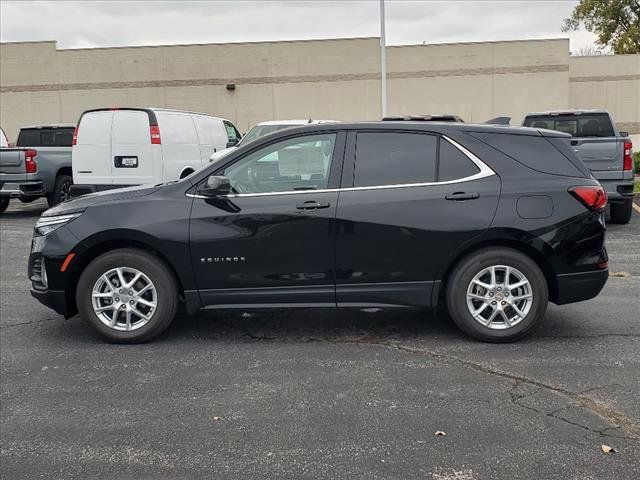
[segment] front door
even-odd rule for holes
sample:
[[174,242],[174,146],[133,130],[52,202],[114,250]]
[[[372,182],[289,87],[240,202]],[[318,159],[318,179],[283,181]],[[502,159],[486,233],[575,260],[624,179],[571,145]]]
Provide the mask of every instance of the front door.
[[344,132],[320,132],[316,134],[299,135],[276,141],[238,158],[214,174],[229,177],[233,193],[225,197],[207,198],[195,194],[190,225],[190,246],[194,272],[203,303],[208,306],[239,304],[272,306],[282,304],[335,305],[335,285],[333,236],[344,145]]

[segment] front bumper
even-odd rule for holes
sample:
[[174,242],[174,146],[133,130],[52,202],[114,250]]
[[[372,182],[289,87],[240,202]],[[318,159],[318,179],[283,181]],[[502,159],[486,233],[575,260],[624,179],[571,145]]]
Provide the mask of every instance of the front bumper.
[[72,315],[68,308],[65,291],[60,291],[46,290],[44,291],[36,290],[32,288],[30,291],[31,295],[41,303],[67,318]]
[[559,305],[583,301],[591,299],[598,295],[606,283],[609,275],[608,267],[607,269],[576,273],[564,274],[560,274],[556,276],[557,293],[555,303]]
[[40,197],[46,195],[46,190],[43,181],[34,181],[12,182],[3,182],[0,188],[0,197],[20,198]]

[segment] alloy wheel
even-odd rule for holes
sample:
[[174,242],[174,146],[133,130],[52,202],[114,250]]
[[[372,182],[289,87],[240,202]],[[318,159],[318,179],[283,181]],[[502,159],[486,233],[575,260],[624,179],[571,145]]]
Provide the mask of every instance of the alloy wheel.
[[110,328],[120,331],[129,331],[141,328],[151,320],[157,308],[157,289],[147,275],[137,269],[129,267],[119,267],[112,269],[101,275],[95,283],[92,290],[92,305],[95,313],[101,322]]
[[468,287],[466,297],[468,310],[474,319],[483,326],[492,329],[507,329],[513,327],[522,321],[530,311],[533,300],[533,292],[530,282],[524,274],[515,268],[505,265],[493,265],[480,271],[471,281]]

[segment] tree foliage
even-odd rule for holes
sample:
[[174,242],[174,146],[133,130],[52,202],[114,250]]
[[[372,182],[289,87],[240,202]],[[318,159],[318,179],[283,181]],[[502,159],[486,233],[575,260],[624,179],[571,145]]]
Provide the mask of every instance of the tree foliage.
[[577,30],[582,23],[588,31],[597,34],[597,43],[601,48],[610,47],[617,54],[640,53],[640,0],[580,0],[579,4],[575,7],[570,17],[564,20],[562,31]]

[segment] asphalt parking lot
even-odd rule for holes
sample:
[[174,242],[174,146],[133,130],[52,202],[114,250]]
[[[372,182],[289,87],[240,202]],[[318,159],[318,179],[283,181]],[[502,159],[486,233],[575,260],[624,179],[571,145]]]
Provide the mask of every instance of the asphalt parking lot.
[[[128,346],[105,344],[78,316],[67,321],[30,298],[26,270],[32,227],[45,206],[41,200],[28,205],[14,201],[1,219],[1,311],[0,334],[1,362],[1,478],[190,478],[327,478],[476,479],[638,479],[640,466],[640,215],[636,211],[629,226],[610,225],[607,242],[612,276],[599,298],[579,304],[549,307],[546,322],[530,339],[505,345],[484,344],[464,338],[445,316],[410,311],[376,312],[317,310],[207,313],[177,319],[165,335],[151,344]],[[619,452],[605,455],[600,448],[605,443]]]

